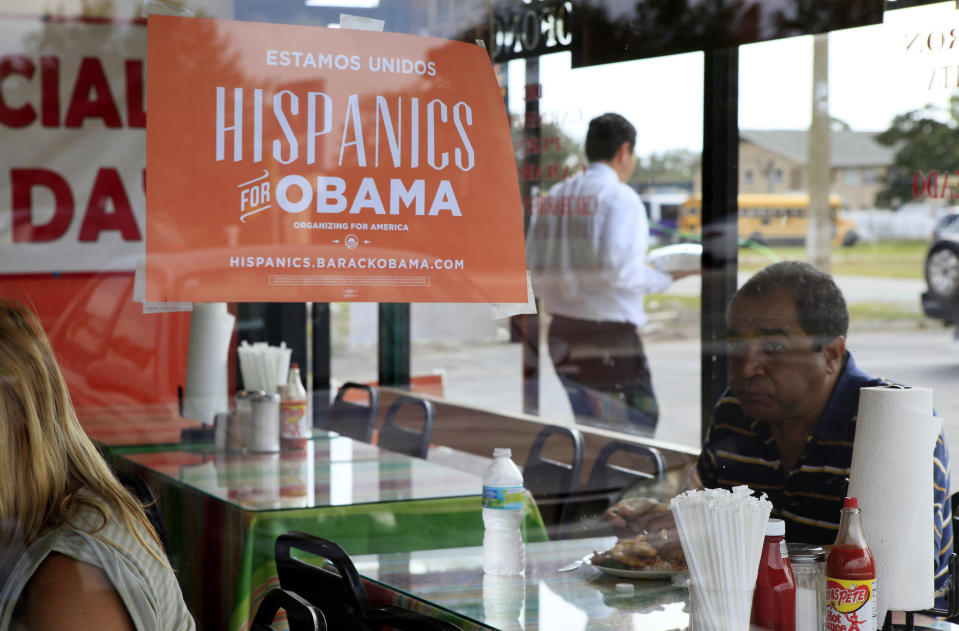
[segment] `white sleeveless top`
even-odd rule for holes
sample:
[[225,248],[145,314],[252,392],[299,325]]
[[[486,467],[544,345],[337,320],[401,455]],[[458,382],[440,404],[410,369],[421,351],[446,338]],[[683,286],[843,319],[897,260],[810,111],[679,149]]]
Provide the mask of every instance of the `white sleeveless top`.
[[0,589],[0,630],[10,629],[13,612],[24,588],[36,570],[52,551],[101,568],[107,575],[123,601],[138,631],[187,631],[195,629],[195,623],[184,602],[179,585],[171,569],[158,562],[121,522],[111,518],[105,527],[93,535],[83,529],[95,529],[102,521],[97,512],[85,507],[74,520],[78,528],[65,526],[47,533],[30,545],[13,567],[7,581]]

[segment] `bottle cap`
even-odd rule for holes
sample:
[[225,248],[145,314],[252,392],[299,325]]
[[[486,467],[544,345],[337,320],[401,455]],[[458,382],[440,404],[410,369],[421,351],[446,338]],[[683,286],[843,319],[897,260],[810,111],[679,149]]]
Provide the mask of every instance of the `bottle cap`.
[[511,448],[494,448],[493,456],[494,458],[499,457],[511,457]]
[[767,522],[765,530],[765,536],[785,536],[785,525],[784,521],[780,519],[770,518]]
[[292,362],[290,368],[293,369],[298,369],[298,365],[296,362]]
[[844,497],[843,508],[854,508],[852,509],[858,508],[858,499],[855,497]]

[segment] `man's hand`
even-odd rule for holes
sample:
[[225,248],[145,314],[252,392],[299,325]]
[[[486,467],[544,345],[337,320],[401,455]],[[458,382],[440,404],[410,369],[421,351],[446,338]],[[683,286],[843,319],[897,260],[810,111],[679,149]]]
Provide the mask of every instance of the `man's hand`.
[[665,529],[668,539],[676,540],[676,529],[672,514],[666,505],[653,499],[636,497],[623,500],[609,508],[603,515],[603,520],[610,525],[617,537],[624,539],[634,538],[637,534],[657,535]]

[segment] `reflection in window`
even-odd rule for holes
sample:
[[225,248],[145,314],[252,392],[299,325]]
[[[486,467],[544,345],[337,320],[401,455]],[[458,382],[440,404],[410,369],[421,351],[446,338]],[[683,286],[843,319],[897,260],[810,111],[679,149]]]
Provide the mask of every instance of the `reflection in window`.
[[578,631],[587,628],[588,618],[587,613],[573,603],[551,590],[544,582],[540,582],[538,598],[539,602],[540,628],[547,629],[565,629],[571,631]]
[[352,441],[342,441],[330,445],[329,486],[329,504],[335,506],[352,504],[354,484],[353,478]]

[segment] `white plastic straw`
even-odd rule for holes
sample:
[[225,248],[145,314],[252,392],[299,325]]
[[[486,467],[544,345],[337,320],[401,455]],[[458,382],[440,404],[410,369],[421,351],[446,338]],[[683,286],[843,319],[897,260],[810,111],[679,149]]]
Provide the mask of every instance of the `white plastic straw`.
[[700,622],[719,631],[747,629],[750,615],[752,589],[755,583],[765,527],[772,505],[765,497],[755,498],[747,486],[737,486],[732,492],[721,489],[708,489],[700,491],[688,491],[672,499],[670,503],[694,588],[695,607],[708,613]]
[[277,393],[279,387],[286,384],[289,370],[291,351],[283,342],[279,347],[271,346],[264,342],[258,342],[250,344],[243,340],[237,350],[240,368],[245,389],[249,391],[263,391],[271,393]]

